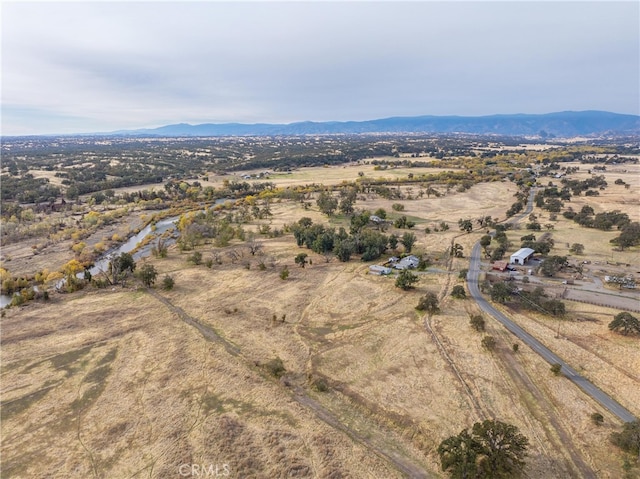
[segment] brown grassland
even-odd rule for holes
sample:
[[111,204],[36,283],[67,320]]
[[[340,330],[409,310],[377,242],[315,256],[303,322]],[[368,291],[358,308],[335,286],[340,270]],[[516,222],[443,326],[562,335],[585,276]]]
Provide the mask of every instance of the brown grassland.
[[[489,215],[503,219],[517,189],[512,182],[478,184],[463,193],[404,201],[406,215],[416,220],[417,250],[432,259],[432,270],[421,274],[415,290],[402,291],[394,286],[394,279],[367,274],[369,263],[330,261],[296,245],[291,235],[262,239],[262,255],[251,256],[240,243],[230,246],[242,252],[241,259],[207,267],[188,264],[186,254],[171,247],[168,258],[144,260],[175,279],[174,290],[125,288],[89,289],[8,310],[2,320],[2,477],[93,477],[98,478],[179,477],[182,464],[228,465],[232,477],[285,477],[368,478],[413,476],[422,470],[427,477],[443,477],[436,450],[441,441],[480,420],[493,418],[516,425],[530,441],[526,478],[623,477],[623,454],[607,440],[621,423],[565,378],[552,375],[546,362],[522,343],[517,353],[511,347],[519,341],[488,316],[486,333],[498,340],[494,352],[481,347],[482,334],[469,327],[469,315],[480,312],[471,299],[457,300],[448,295],[469,259],[457,258],[451,262],[444,252],[453,239],[464,246],[465,257],[484,231],[461,235],[456,220]],[[636,415],[640,415],[640,350],[638,339],[612,334],[606,326],[617,310],[568,301],[569,316],[562,322],[530,312],[506,308],[508,315]],[[598,211],[620,209],[638,221],[639,170],[634,165],[625,173],[605,173],[610,186],[597,197],[571,200],[575,210],[586,201]],[[611,261],[611,233],[583,229],[560,216],[551,232],[556,244],[552,254],[568,254],[568,243],[583,242],[586,257],[599,262]],[[328,221],[321,213],[287,202],[273,203],[270,225],[279,228],[307,215],[317,222]],[[347,171],[355,176],[362,167],[338,167],[299,172],[301,182],[337,181]],[[429,291],[440,296],[440,313],[429,317],[414,310],[420,296]],[[356,202],[358,208],[391,210],[392,201],[372,197]],[[614,253],[613,260],[638,267],[638,248]],[[265,366],[278,357],[287,371],[281,379],[274,378]],[[448,222],[450,231],[425,234],[424,227]],[[313,262],[301,269],[292,260],[303,250]],[[604,424],[596,427],[589,418],[594,411],[604,414]],[[508,233],[515,251],[524,229]],[[617,176],[632,184],[630,190],[612,183]],[[194,320],[209,332],[207,337],[185,321]],[[285,281],[278,276],[285,264],[291,273]],[[203,258],[211,257],[213,246],[203,246]],[[549,213],[534,210],[545,219]],[[586,175],[584,164],[577,176]]]

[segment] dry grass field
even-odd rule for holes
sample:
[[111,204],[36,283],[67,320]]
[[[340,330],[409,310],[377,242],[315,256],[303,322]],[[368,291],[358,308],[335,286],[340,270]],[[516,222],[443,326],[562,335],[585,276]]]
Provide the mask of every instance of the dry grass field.
[[[416,250],[431,257],[436,272],[421,273],[416,289],[405,293],[394,286],[394,279],[368,275],[368,264],[357,261],[341,263],[296,247],[292,235],[261,240],[263,256],[252,256],[239,244],[235,246],[244,256],[233,264],[225,255],[223,265],[193,266],[173,247],[167,259],[147,259],[162,275],[171,274],[177,285],[169,292],[156,287],[157,296],[143,290],[116,288],[54,296],[51,302],[10,309],[2,319],[2,477],[154,477],[179,477],[181,464],[227,465],[231,477],[295,477],[360,478],[403,477],[403,464],[430,477],[442,477],[436,450],[441,441],[480,420],[492,417],[515,425],[530,439],[527,478],[623,478],[623,455],[608,442],[608,435],[621,424],[566,379],[552,374],[547,363],[521,343],[517,354],[511,348],[517,340],[488,317],[486,334],[496,337],[497,347],[492,353],[481,346],[482,335],[469,327],[469,315],[479,312],[471,300],[454,300],[448,295],[467,259],[454,259],[449,276],[444,251],[455,237],[467,254],[482,232],[460,235],[456,220],[489,215],[503,219],[516,191],[513,183],[490,183],[437,198],[403,201],[406,215],[418,219]],[[634,413],[640,415],[640,351],[637,340],[609,333],[607,323],[616,311],[570,302],[571,320],[563,322],[557,339],[557,322],[534,314],[508,311],[514,319]],[[326,218],[295,203],[273,203],[271,225],[279,228],[304,216],[323,223]],[[428,318],[414,310],[420,296],[429,290],[441,296],[440,313]],[[563,218],[553,232],[559,252],[575,233]],[[356,203],[359,208],[391,210],[392,201],[370,198]],[[264,366],[279,356],[287,373],[279,380],[271,376]],[[585,253],[607,254],[595,236],[591,243],[584,238]],[[424,227],[444,221],[450,223],[450,231],[424,234]],[[307,251],[313,263],[302,269],[293,263],[295,254]],[[210,332],[208,339],[184,319],[196,320]],[[589,418],[594,411],[604,414],[604,424],[596,427]],[[284,281],[278,275],[285,264],[292,274]],[[201,247],[205,259],[211,256],[212,246]],[[258,261],[265,260],[266,270],[259,270]]]

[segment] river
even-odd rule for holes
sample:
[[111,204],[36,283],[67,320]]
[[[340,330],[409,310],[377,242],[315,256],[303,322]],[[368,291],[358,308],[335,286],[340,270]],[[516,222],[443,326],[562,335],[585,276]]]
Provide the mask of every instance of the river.
[[[148,225],[135,235],[131,237],[117,248],[109,251],[100,257],[89,270],[92,275],[96,275],[107,270],[109,261],[112,256],[122,253],[128,253],[135,249],[147,236],[153,233],[154,236],[159,236],[175,227],[175,223],[179,220],[180,216],[174,216],[159,221],[152,226]],[[155,242],[150,242],[137,250],[133,255],[135,261],[150,255]],[[0,297],[0,308],[3,308],[11,303],[12,297],[8,295],[1,294]],[[214,205],[221,204],[229,200],[228,198],[217,199]],[[173,243],[173,239],[169,238],[167,244]],[[78,277],[82,277],[84,273],[80,273]]]

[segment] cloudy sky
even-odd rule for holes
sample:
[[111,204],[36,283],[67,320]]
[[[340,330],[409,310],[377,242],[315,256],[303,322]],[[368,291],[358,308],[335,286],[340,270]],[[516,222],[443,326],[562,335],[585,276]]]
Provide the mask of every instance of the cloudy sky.
[[276,122],[376,119],[391,116],[434,115],[485,115],[499,113],[542,113],[567,110],[599,110],[639,114],[640,102],[640,2],[617,2],[502,2],[422,1],[400,2],[328,1],[182,2],[46,2],[2,1],[2,43],[1,110],[3,135],[90,132],[157,126],[173,123]]

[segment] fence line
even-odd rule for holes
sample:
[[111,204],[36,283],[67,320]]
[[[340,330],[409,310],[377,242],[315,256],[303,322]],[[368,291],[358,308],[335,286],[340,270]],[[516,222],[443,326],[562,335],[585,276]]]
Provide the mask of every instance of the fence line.
[[609,304],[597,302],[589,300],[579,299],[564,297],[563,299],[570,301],[585,303],[599,306],[628,311],[636,312],[640,313],[640,308],[621,307],[618,305],[615,306],[609,303]]

